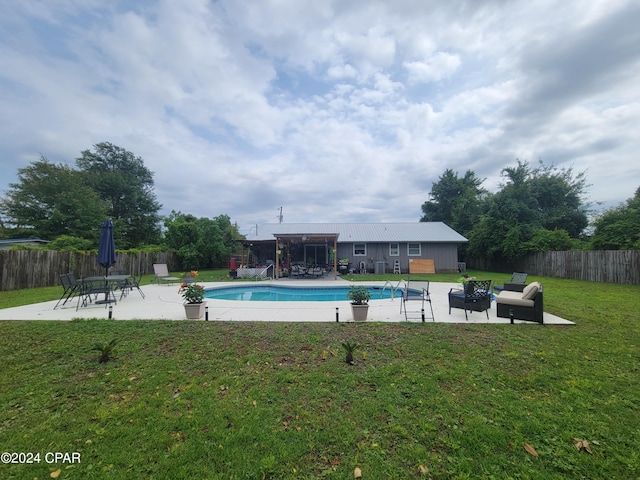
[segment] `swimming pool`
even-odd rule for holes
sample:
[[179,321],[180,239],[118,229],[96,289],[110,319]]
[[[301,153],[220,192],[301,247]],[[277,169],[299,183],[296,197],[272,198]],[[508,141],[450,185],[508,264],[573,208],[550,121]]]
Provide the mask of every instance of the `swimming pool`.
[[[227,287],[209,288],[205,290],[205,299],[229,300],[252,301],[311,301],[318,302],[347,300],[347,294],[350,290],[350,286],[336,286],[316,287],[269,285],[241,284]],[[372,293],[371,299],[390,299],[392,293],[391,289],[375,286],[366,286]],[[401,295],[397,291],[396,296]]]

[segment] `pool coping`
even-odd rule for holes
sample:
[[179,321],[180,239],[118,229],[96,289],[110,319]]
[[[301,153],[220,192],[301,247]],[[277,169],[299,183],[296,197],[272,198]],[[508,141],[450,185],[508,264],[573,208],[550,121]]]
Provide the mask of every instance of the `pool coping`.
[[[244,321],[299,322],[336,322],[336,311],[340,322],[352,322],[350,302],[342,301],[305,302],[301,301],[289,302],[218,300],[207,300],[208,315],[209,321]],[[114,320],[186,320],[182,298],[178,292],[179,284],[154,284],[141,286],[145,299],[135,290],[112,307],[111,313]],[[91,304],[76,311],[76,299],[54,310],[58,300],[0,310],[0,320],[50,320],[69,321],[74,319],[109,318],[109,309],[102,305]],[[448,291],[460,285],[453,283],[430,282],[430,290],[434,315],[436,323],[455,323],[502,324],[509,323],[509,319],[496,317],[495,304],[489,311],[489,318],[482,312],[473,312],[465,319],[464,311],[459,309],[448,310]],[[373,299],[370,304],[367,322],[405,322],[405,314],[400,312],[401,299],[396,298],[388,300]],[[384,286],[385,282],[350,282],[341,279],[335,280],[312,279],[308,280],[282,280],[259,280],[260,284],[274,283],[301,286],[334,286],[338,284]],[[543,317],[546,325],[574,325],[574,323],[546,312]],[[201,284],[206,288],[218,286],[230,286],[229,282],[207,282]],[[420,311],[413,311],[410,321],[421,322]],[[422,288],[427,283],[411,281],[411,288]],[[514,322],[535,325],[535,323],[516,320]],[[427,318],[426,323],[435,321]]]

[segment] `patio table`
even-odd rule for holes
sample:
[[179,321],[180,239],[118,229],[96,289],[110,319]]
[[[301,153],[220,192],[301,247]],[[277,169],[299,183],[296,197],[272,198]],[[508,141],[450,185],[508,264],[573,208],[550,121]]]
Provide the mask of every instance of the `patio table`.
[[98,276],[86,277],[81,280],[81,293],[78,300],[77,310],[81,303],[83,307],[88,305],[91,301],[92,294],[96,296],[104,294],[104,300],[95,300],[95,304],[102,304],[117,303],[114,291],[121,287],[123,292],[121,296],[121,300],[125,292],[123,287],[129,279],[129,275],[112,275],[110,276]]
[[130,286],[131,276],[127,274],[121,274],[117,275],[110,275],[105,278],[108,284],[112,286],[113,290],[120,288],[121,292],[120,301],[127,294],[127,290]]

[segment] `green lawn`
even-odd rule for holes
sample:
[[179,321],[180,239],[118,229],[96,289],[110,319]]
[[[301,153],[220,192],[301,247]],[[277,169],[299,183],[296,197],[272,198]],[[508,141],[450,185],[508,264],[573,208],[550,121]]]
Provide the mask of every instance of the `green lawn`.
[[[402,324],[312,324],[142,321],[0,322],[0,405],[0,452],[39,452],[40,463],[0,465],[3,478],[58,478],[97,479],[166,478],[261,479],[353,478],[357,467],[365,479],[414,478],[630,479],[640,477],[640,287],[602,284],[534,277],[544,283],[546,310],[575,322],[577,326]],[[98,364],[99,353],[90,349],[97,342],[105,343],[118,338],[115,359]],[[48,463],[47,452],[79,453],[80,463]],[[354,365],[346,365],[342,342],[358,342]],[[474,276],[502,281],[510,276],[472,272]],[[588,441],[592,454],[575,448],[576,439]],[[455,281],[455,276],[428,277],[442,281]],[[5,307],[8,292],[1,292],[0,300]],[[525,443],[535,449],[537,457],[525,450]],[[58,298],[60,291],[51,288],[51,298]],[[217,272],[202,272],[203,280]]]

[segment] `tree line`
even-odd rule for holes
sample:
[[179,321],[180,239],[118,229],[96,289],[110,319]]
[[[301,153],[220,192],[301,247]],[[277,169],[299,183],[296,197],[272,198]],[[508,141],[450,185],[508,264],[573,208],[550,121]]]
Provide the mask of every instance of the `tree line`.
[[159,213],[162,206],[157,200],[154,190],[153,173],[145,165],[143,159],[120,147],[107,142],[95,144],[93,150],[84,150],[75,161],[76,168],[60,163],[52,163],[44,156],[18,171],[18,181],[9,185],[9,189],[0,200],[0,238],[40,238],[53,241],[47,247],[56,250],[96,250],[100,227],[106,217],[114,223],[114,239],[118,249],[174,250],[183,269],[204,268],[220,265],[237,249],[237,240],[242,238],[236,225],[225,215],[210,219],[172,211],[171,215],[163,218]]
[[[244,238],[226,214],[211,219],[174,211],[166,217],[159,216],[160,206],[154,192],[154,175],[137,155],[110,143],[97,143],[92,150],[82,151],[76,162],[76,168],[48,161],[44,156],[18,171],[18,182],[10,184],[7,192],[0,200],[0,238],[38,237],[52,241],[47,248],[59,250],[91,250],[96,248],[100,226],[105,218],[112,218],[117,249],[161,249],[175,251],[183,269],[219,266],[237,250],[238,241]],[[533,252],[578,249],[640,249],[640,187],[625,204],[603,212],[589,225],[590,206],[584,199],[587,186],[585,173],[543,164],[533,167],[527,162],[518,161],[517,165],[504,168],[501,173],[503,181],[498,192],[492,194],[481,185],[485,182],[469,169],[462,177],[449,168],[433,184],[427,201],[422,204],[422,221],[442,221],[469,239],[462,252],[473,256],[514,260]]]
[[534,252],[580,249],[640,249],[640,188],[636,191],[635,196],[624,205],[605,211],[589,224],[590,204],[583,199],[587,188],[586,172],[574,172],[572,168],[560,168],[541,163],[533,168],[528,162],[517,161],[517,165],[504,168],[501,173],[503,181],[498,192],[490,193],[482,185],[485,181],[477,177],[474,171],[469,170],[462,176],[448,168],[433,185],[429,200],[423,203],[421,221],[442,221],[469,239],[469,243],[461,249],[463,254],[484,258],[514,260]]

